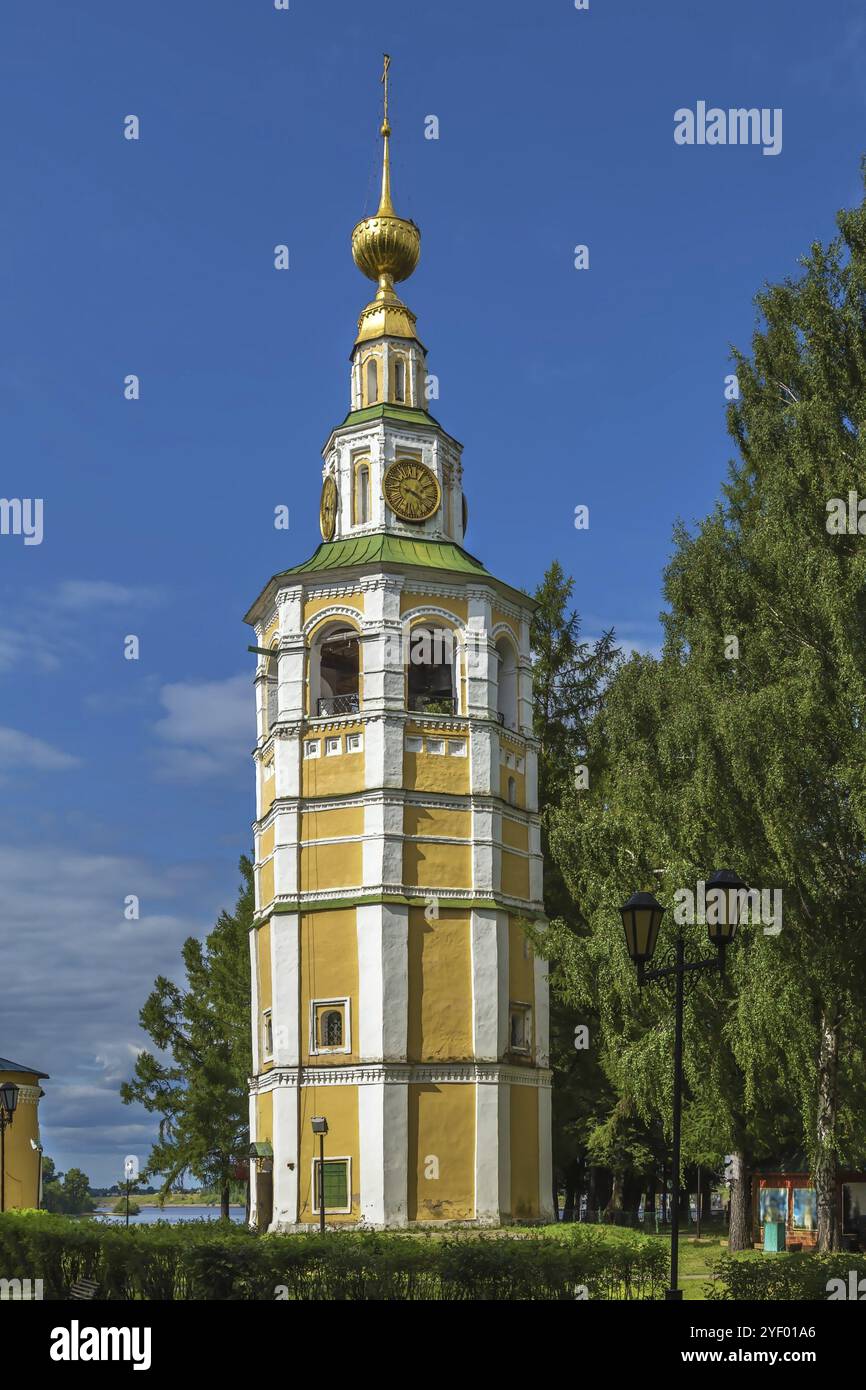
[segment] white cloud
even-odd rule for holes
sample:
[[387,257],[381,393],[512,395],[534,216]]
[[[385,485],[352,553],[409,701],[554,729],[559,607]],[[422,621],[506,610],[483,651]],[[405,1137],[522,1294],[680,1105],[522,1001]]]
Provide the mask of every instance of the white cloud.
[[[138,1013],[159,973],[181,983],[184,977],[180,948],[186,937],[209,931],[221,907],[233,903],[233,874],[226,872],[224,884],[213,864],[152,864],[132,856],[87,853],[54,843],[35,848],[0,842],[0,916],[6,941],[15,945],[4,954],[1,1051],[48,1072],[39,1113],[46,1150],[62,1169],[77,1163],[97,1182],[114,1180],[125,1153],[137,1152],[144,1161],[156,1136],[156,1120],[137,1106],[124,1107],[118,1093],[120,1081],[131,1077],[137,1052],[154,1046],[138,1026]],[[126,921],[123,900],[132,893],[140,898],[141,920]]]
[[56,669],[61,664],[57,655],[44,641],[34,640],[33,631],[25,626],[14,628],[9,626],[0,628],[0,674],[20,665],[29,664],[36,670],[42,672]]
[[57,605],[64,609],[79,612],[95,608],[141,605],[157,601],[159,594],[157,589],[142,587],[131,587],[104,580],[65,580],[59,584],[56,599]]
[[245,674],[214,681],[190,681],[164,685],[159,696],[167,714],[155,725],[157,736],[171,747],[162,750],[157,767],[161,775],[179,780],[194,780],[222,774],[235,775],[242,759],[248,756],[255,735],[253,687],[249,676]]
[[81,759],[57,748],[38,738],[8,727],[0,726],[0,775],[12,768],[23,768],[35,771],[64,771],[81,765]]

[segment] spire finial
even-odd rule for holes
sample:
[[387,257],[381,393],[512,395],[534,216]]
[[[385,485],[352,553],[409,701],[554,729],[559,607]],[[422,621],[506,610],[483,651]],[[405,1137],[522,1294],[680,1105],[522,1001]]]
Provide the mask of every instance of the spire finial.
[[389,144],[391,131],[388,116],[390,54],[383,54],[383,71],[381,79],[384,88],[383,103],[383,121],[381,126],[380,133],[383,138],[383,163],[381,196],[377,216],[396,216],[391,198],[390,183],[390,151]]
[[[391,61],[390,55],[384,54],[381,81],[383,88],[383,118],[380,131],[383,141],[383,160],[381,197],[377,212],[356,225],[352,235],[352,251],[355,262],[364,274],[379,284],[375,304],[391,305],[405,319],[409,312],[394,293],[394,283],[408,278],[414,270],[420,255],[420,232],[413,222],[398,216],[392,204],[390,182],[390,136],[389,109],[390,81],[389,72]],[[412,336],[414,329],[402,335]]]

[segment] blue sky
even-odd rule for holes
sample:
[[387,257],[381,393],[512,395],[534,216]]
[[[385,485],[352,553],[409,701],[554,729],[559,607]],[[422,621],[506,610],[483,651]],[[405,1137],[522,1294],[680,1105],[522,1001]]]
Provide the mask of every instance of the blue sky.
[[[116,1096],[143,1039],[136,1016],[157,972],[177,974],[180,943],[232,902],[253,813],[251,660],[241,616],[270,575],[315,549],[322,442],[348,409],[348,355],[368,287],[350,260],[349,231],[376,203],[381,52],[391,52],[395,205],[422,228],[422,264],[405,290],[442,391],[434,414],[462,442],[471,520],[466,546],[505,580],[532,588],[555,556],[576,579],[576,603],[590,635],[614,624],[624,642],[651,649],[659,640],[660,577],[676,516],[691,522],[711,508],[729,460],[723,395],[730,343],[749,344],[757,288],[790,273],[812,240],[831,236],[836,208],[859,201],[866,136],[866,17],[857,1],[741,0],[702,6],[691,0],[593,0],[583,13],[569,0],[442,0],[430,5],[293,0],[287,13],[268,0],[152,0],[146,5],[7,0],[0,51],[0,440],[0,496],[45,499],[43,544],[0,535],[0,1051],[50,1072],[42,1114],[46,1148],[63,1168],[77,1162],[99,1183],[116,1179],[125,1153],[147,1154],[151,1123]],[[697,104],[783,109],[783,151],[674,144],[674,111]],[[290,246],[290,271],[273,270],[274,244]],[[141,920],[124,921],[123,898],[140,895]],[[123,400],[126,374],[140,375],[141,400]],[[290,531],[273,530],[276,505],[290,506]],[[590,270],[573,269],[576,244],[590,246]],[[140,660],[124,661],[123,638],[140,637]],[[126,115],[140,117],[140,140],[122,138]],[[576,505],[590,506],[589,531],[573,528]],[[439,140],[423,138],[428,115],[439,117]]]

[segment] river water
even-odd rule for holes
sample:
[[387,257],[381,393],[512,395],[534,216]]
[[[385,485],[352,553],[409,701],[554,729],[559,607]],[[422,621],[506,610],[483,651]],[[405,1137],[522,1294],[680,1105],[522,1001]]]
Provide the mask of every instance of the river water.
[[[219,1206],[191,1205],[177,1206],[167,1205],[163,1208],[155,1207],[142,1207],[138,1215],[130,1214],[129,1226],[151,1224],[162,1221],[174,1224],[180,1222],[198,1220],[219,1220]],[[98,1207],[94,1215],[99,1220],[125,1224],[125,1212],[115,1213],[110,1206]],[[245,1206],[234,1205],[229,1208],[231,1221],[241,1224],[245,1221]]]

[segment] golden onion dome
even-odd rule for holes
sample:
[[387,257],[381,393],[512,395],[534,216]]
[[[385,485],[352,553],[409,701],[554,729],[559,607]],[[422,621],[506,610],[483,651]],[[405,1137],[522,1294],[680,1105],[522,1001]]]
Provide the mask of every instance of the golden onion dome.
[[390,141],[391,129],[388,119],[388,69],[391,61],[386,54],[383,81],[385,89],[383,122],[380,131],[384,143],[381,194],[379,206],[375,214],[357,223],[352,232],[352,253],[355,263],[365,276],[377,283],[378,289],[375,299],[361,312],[357,342],[387,333],[403,336],[415,336],[415,317],[394,292],[394,284],[409,278],[417,266],[420,256],[420,230],[414,222],[398,216],[392,202],[390,184]]

